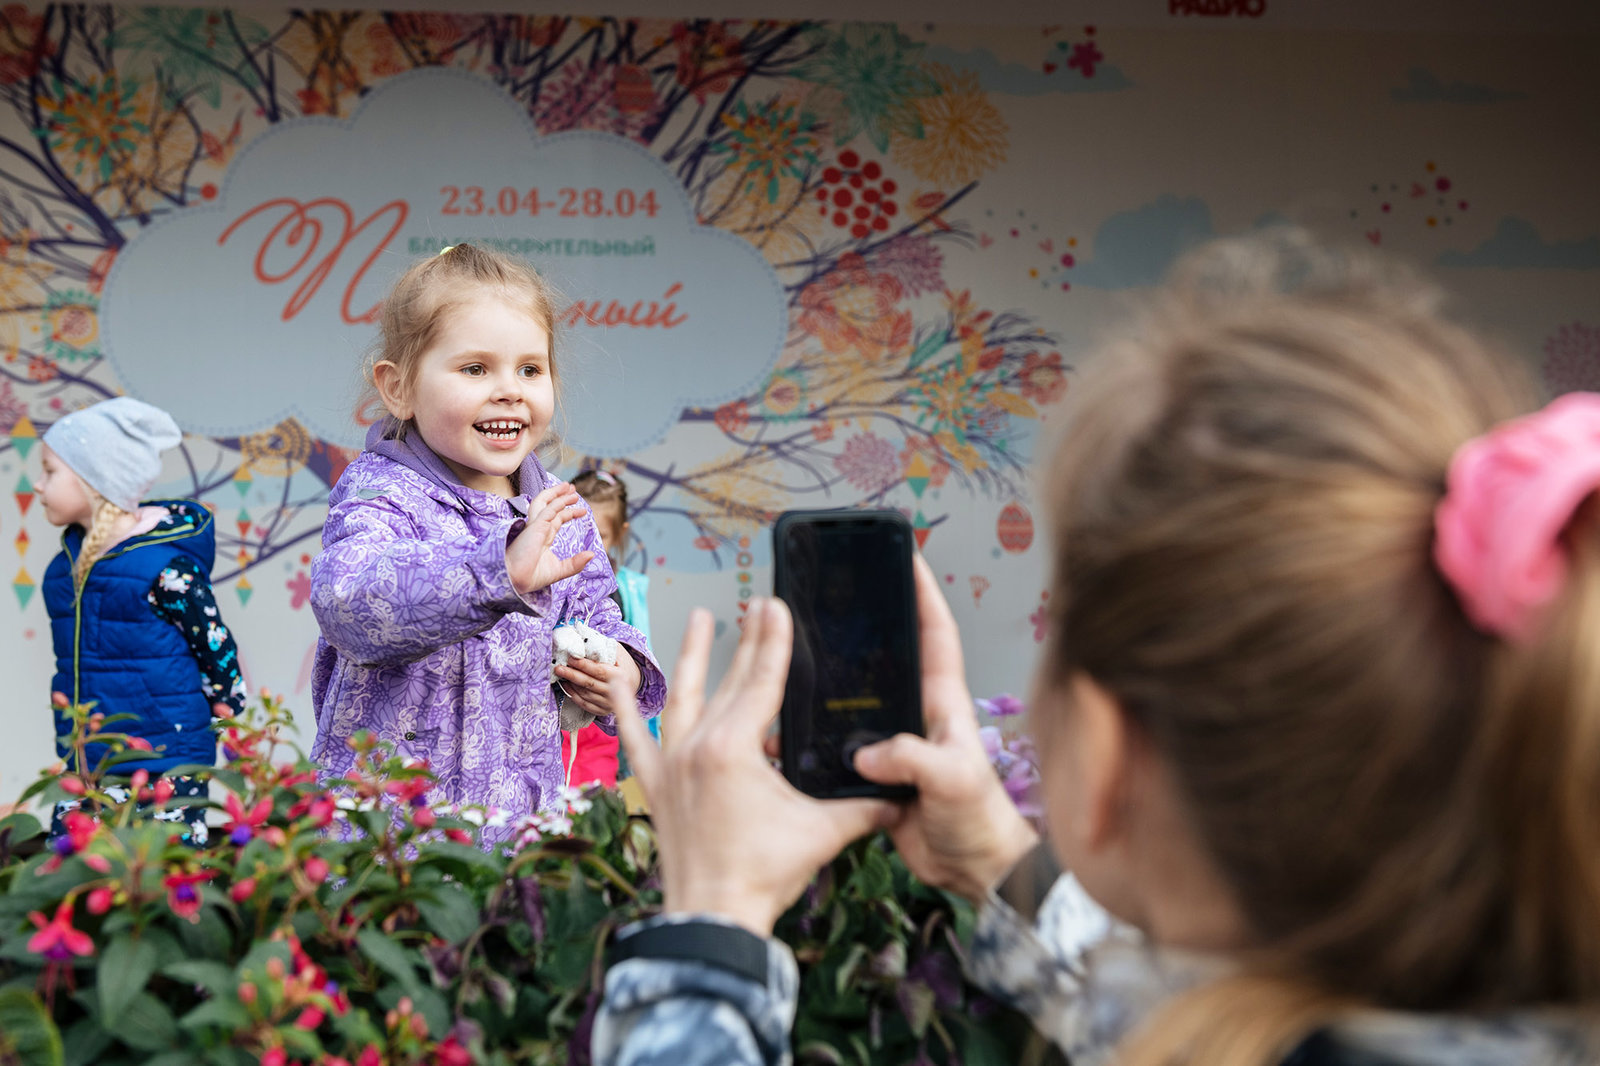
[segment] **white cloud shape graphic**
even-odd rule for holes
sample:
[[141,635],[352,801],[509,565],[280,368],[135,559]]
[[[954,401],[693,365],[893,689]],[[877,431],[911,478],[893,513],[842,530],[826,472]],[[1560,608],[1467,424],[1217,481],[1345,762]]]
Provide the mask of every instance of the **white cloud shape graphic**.
[[306,118],[283,123],[252,142],[233,164],[215,202],[173,214],[140,231],[122,250],[108,278],[102,308],[103,346],[127,392],[168,409],[187,431],[219,437],[259,431],[293,415],[323,439],[356,446],[364,435],[354,420],[362,355],[377,338],[374,313],[391,282],[417,257],[466,238],[495,244],[533,260],[575,309],[558,333],[558,356],[565,381],[565,439],[580,452],[619,456],[660,440],[686,407],[715,405],[745,394],[771,370],[787,334],[787,299],[773,269],[757,250],[733,235],[697,224],[680,183],[658,159],[625,138],[586,131],[539,136],[521,105],[492,83],[466,72],[428,68],[397,77],[370,94],[349,120]]

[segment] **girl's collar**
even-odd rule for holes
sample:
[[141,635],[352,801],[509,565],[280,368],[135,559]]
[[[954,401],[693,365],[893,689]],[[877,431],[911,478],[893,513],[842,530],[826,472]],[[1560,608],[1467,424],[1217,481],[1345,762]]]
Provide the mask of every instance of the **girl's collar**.
[[386,416],[369,429],[366,440],[366,450],[392,460],[420,474],[453,496],[466,509],[490,516],[503,515],[506,503],[517,516],[525,517],[528,512],[530,499],[545,487],[548,476],[535,452],[530,452],[519,468],[516,487],[520,494],[510,499],[466,486],[440,457],[414,432],[398,438],[399,424],[390,416]]

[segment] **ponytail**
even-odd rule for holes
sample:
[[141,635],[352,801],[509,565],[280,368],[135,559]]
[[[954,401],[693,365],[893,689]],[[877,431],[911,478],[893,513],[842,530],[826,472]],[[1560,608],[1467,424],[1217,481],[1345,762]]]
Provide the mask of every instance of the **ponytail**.
[[1491,801],[1484,806],[1490,829],[1502,845],[1515,906],[1509,910],[1506,989],[1513,1002],[1567,1002],[1600,999],[1600,503],[1590,499],[1562,535],[1568,563],[1564,587],[1532,642],[1500,646],[1489,668],[1478,758]]

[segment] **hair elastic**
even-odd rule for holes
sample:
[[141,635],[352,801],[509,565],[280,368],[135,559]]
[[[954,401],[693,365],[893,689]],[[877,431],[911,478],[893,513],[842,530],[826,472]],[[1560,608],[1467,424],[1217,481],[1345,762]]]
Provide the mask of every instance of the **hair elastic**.
[[1568,558],[1561,536],[1583,502],[1600,487],[1600,393],[1568,393],[1537,412],[1505,423],[1461,446],[1451,460],[1445,496],[1435,511],[1435,564],[1455,590],[1469,619],[1479,629],[1516,644],[1533,639],[1543,610],[1558,597],[1568,574]]

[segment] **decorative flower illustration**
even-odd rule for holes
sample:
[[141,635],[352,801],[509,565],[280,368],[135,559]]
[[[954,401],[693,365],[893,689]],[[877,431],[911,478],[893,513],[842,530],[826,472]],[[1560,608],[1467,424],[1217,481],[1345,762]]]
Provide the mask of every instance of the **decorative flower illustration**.
[[728,31],[721,22],[702,21],[694,23],[680,23],[674,26],[672,34],[678,53],[675,75],[677,82],[689,89],[697,101],[704,102],[709,94],[726,92],[737,78],[746,73],[748,68],[741,54],[743,42]]
[[922,131],[915,100],[939,91],[936,82],[917,64],[923,46],[910,41],[892,25],[848,23],[825,36],[813,61],[801,72],[805,78],[835,90],[840,97],[832,123],[836,144],[845,144],[863,132],[880,151],[887,151],[892,133],[921,137]]
[[896,449],[888,440],[868,432],[854,435],[846,441],[843,449],[834,461],[834,465],[851,484],[864,493],[874,494],[899,481],[901,470]]
[[1079,70],[1085,78],[1094,77],[1097,65],[1106,58],[1093,40],[1088,40],[1073,45],[1067,63],[1067,67]]
[[956,72],[937,64],[931,68],[939,84],[939,93],[918,98],[915,103],[921,126],[917,136],[902,134],[894,138],[894,159],[926,180],[949,187],[965,185],[1006,159],[1008,126],[982,89],[974,72]]
[[220,106],[225,76],[244,86],[255,87],[260,81],[256,66],[250,62],[250,54],[270,38],[270,33],[263,24],[240,14],[211,9],[163,7],[145,7],[132,10],[127,21],[112,34],[112,46],[126,49],[131,57],[158,69],[174,98],[196,91],[211,108]]
[[0,11],[0,84],[11,85],[26,81],[37,73],[46,57],[54,52],[54,44],[44,32],[45,18],[43,14],[34,14],[21,4],[7,4]]
[[776,100],[750,108],[741,100],[722,116],[722,122],[730,131],[728,138],[712,145],[711,152],[727,157],[730,166],[744,175],[744,189],[763,194],[769,203],[777,203],[781,177],[802,178],[807,169],[817,165],[816,141],[811,132],[817,123],[815,118],[802,112],[793,104],[780,106]]
[[1067,378],[1060,353],[1053,351],[1042,357],[1036,352],[1030,352],[1026,355],[1020,375],[1022,396],[1041,405],[1057,402],[1065,393],[1067,388]]
[[913,321],[909,312],[897,307],[904,291],[899,281],[890,273],[870,271],[860,255],[845,254],[835,270],[803,289],[797,298],[799,327],[819,338],[827,350],[835,353],[854,349],[870,360],[879,359],[891,352],[903,350],[910,342]]
[[93,166],[101,181],[109,181],[119,161],[135,152],[139,138],[150,133],[149,127],[134,117],[136,83],[120,81],[116,73],[108,73],[98,78],[70,86],[52,78],[49,95],[40,97],[37,102],[44,117],[44,131],[51,148],[73,156],[72,167],[75,174],[81,174],[86,166]]
[[943,289],[943,254],[933,240],[924,236],[906,235],[880,246],[869,260],[873,268],[887,274],[900,282],[910,297]]
[[42,335],[44,351],[57,360],[66,362],[85,361],[101,356],[97,345],[99,335],[97,300],[83,292],[70,291],[50,295],[44,307]]
[[798,369],[791,368],[776,372],[771,379],[763,395],[763,405],[774,420],[791,420],[803,413],[803,405],[806,395],[804,377]]
[[576,64],[563,68],[540,94],[534,113],[536,123],[545,134],[575,129],[596,129],[639,140],[659,109],[651,89],[648,73],[639,68],[600,63],[591,68]]

